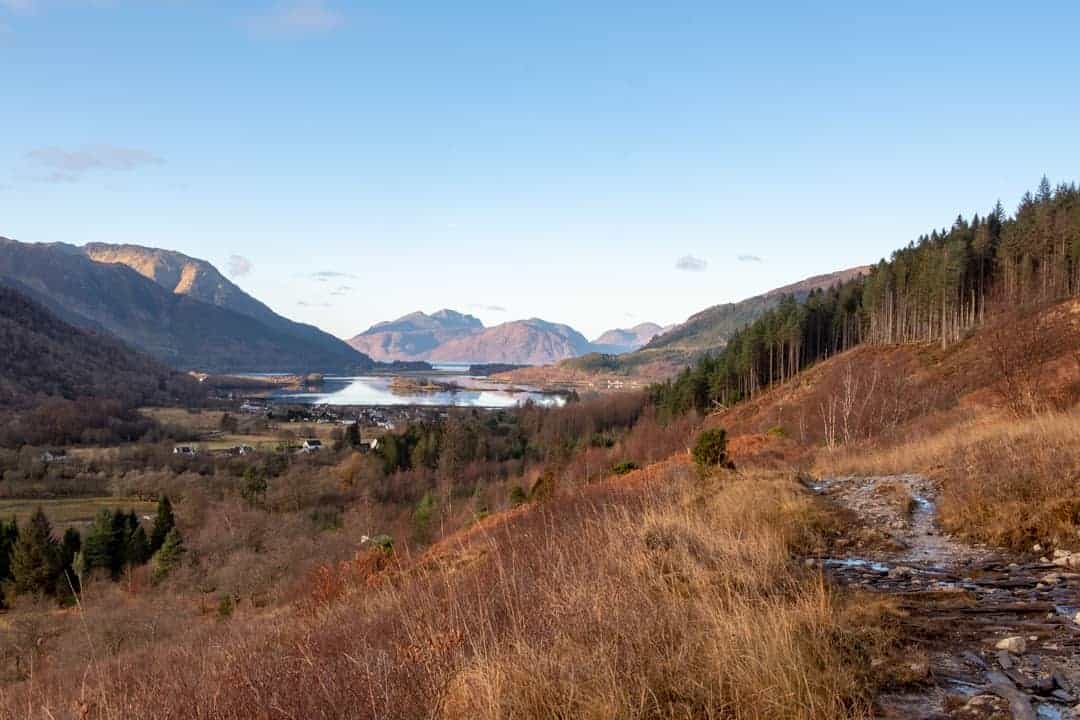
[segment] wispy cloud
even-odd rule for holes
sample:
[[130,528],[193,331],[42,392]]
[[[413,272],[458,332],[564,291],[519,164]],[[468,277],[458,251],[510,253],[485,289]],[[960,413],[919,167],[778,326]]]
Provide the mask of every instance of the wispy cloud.
[[280,2],[265,13],[251,18],[250,25],[252,29],[260,32],[286,34],[329,32],[345,24],[345,17],[341,12],[329,6],[326,0],[290,0],[286,2]]
[[316,302],[302,301],[302,300],[297,302],[297,306],[308,308],[327,308],[331,307],[330,303],[324,302]]
[[228,274],[234,277],[242,277],[250,274],[254,267],[251,260],[243,256],[233,254],[228,258]]
[[751,254],[742,254],[737,256],[738,262],[749,263],[763,263],[763,258],[759,256]]
[[473,303],[468,306],[470,310],[484,311],[498,313],[503,313],[508,312],[506,307],[499,305]]
[[26,159],[33,165],[46,171],[44,175],[39,175],[35,179],[47,182],[76,182],[89,173],[96,171],[129,172],[146,167],[164,164],[164,159],[152,153],[139,149],[110,145],[96,145],[74,150],[65,149],[58,147],[46,147],[34,149],[26,153]]
[[347,295],[352,292],[354,288],[345,284],[334,289],[330,294],[334,296],[343,296]]
[[24,14],[32,12],[37,8],[37,4],[36,0],[0,0],[0,8],[2,8],[17,13]]
[[317,271],[308,275],[309,278],[320,282],[328,282],[332,280],[347,279],[356,279],[357,276],[349,273],[334,271]]
[[682,271],[693,272],[703,272],[707,267],[707,261],[692,255],[686,255],[679,258],[675,264],[675,268]]

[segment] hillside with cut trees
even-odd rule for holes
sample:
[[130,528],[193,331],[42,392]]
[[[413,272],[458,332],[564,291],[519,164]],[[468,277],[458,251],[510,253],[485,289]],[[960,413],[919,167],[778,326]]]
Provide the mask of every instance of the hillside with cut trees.
[[1080,294],[1080,191],[1074,183],[1052,187],[1044,177],[1036,194],[1025,194],[1013,216],[1008,216],[999,201],[985,216],[957,217],[950,227],[923,235],[872,268],[869,273],[828,289],[813,291],[802,304],[789,297],[732,337],[724,351],[705,357],[675,378],[652,388],[653,399],[669,412],[705,411],[752,397],[774,383],[786,381],[810,365],[861,344],[938,343],[944,348],[987,320],[994,310],[1049,303]]

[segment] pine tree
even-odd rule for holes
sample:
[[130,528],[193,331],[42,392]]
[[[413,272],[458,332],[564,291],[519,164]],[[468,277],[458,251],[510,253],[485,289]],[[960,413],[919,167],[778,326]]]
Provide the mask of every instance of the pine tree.
[[11,558],[14,546],[18,538],[18,528],[16,520],[12,518],[10,522],[0,521],[0,609],[6,608],[3,590],[4,584],[11,580]]
[[128,516],[118,508],[112,513],[112,531],[109,546],[109,568],[111,576],[115,579],[119,578],[126,563],[126,557],[128,530]]
[[128,567],[135,567],[146,563],[150,557],[150,544],[144,529],[141,525],[138,525],[128,538],[125,556]]
[[85,569],[88,573],[96,568],[106,569],[112,575],[117,542],[114,537],[114,514],[107,509],[102,508],[98,513],[86,537],[81,550],[84,559]]
[[163,545],[168,534],[175,526],[175,519],[171,503],[166,495],[162,495],[158,502],[155,520],[150,539],[150,549],[152,553],[157,552]]
[[258,503],[265,496],[268,486],[265,476],[259,469],[254,466],[250,466],[245,470],[241,493],[242,497],[250,503],[254,505]]
[[19,532],[16,520],[13,518],[8,522],[0,521],[0,582],[3,582],[11,578],[11,555],[18,537]]
[[186,551],[184,547],[181,535],[178,529],[173,527],[166,536],[160,548],[153,556],[153,580],[157,582],[163,579],[181,563],[183,555]]
[[59,548],[52,534],[52,527],[40,506],[32,516],[27,526],[21,530],[12,554],[11,565],[14,591],[18,594],[24,593],[38,595],[54,594],[61,568]]

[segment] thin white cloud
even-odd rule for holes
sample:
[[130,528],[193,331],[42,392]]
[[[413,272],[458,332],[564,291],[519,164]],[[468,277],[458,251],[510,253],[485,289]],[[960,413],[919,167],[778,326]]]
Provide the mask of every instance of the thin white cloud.
[[338,286],[338,287],[330,293],[333,296],[343,296],[347,295],[352,292],[354,288],[350,286],[346,285]]
[[748,254],[744,254],[737,256],[738,262],[749,263],[760,263],[764,262],[762,257],[756,255]]
[[331,307],[330,303],[322,302],[318,302],[298,301],[297,304],[298,306],[308,308],[327,308]]
[[15,13],[25,14],[33,12],[37,8],[37,4],[36,0],[0,0],[0,7]]
[[309,278],[320,282],[328,282],[334,280],[355,279],[358,277],[350,273],[334,271],[317,271],[308,275]]
[[264,14],[251,18],[250,25],[254,30],[271,33],[315,33],[332,31],[344,25],[345,19],[343,14],[329,6],[326,0],[290,0],[286,2],[280,2]]
[[488,304],[472,303],[467,307],[472,310],[485,311],[496,313],[504,313],[508,312],[506,307],[499,305]]
[[46,171],[44,175],[39,176],[35,179],[47,182],[76,182],[90,172],[99,171],[128,172],[146,167],[164,164],[165,160],[154,154],[140,149],[109,145],[95,145],[73,150],[53,146],[34,149],[26,153],[26,159],[32,164]]
[[235,277],[242,277],[250,274],[254,267],[252,261],[246,257],[234,254],[229,257],[228,262],[228,275]]
[[703,272],[707,267],[707,261],[692,255],[686,255],[679,258],[675,264],[675,268],[682,271],[693,272]]

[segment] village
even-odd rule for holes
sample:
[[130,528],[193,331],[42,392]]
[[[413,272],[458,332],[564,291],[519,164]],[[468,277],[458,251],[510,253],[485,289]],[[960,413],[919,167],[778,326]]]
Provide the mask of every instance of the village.
[[172,452],[175,456],[192,457],[199,455],[246,456],[262,451],[298,454],[317,453],[329,447],[339,447],[352,432],[351,446],[363,453],[378,450],[381,435],[403,429],[411,424],[430,424],[445,420],[449,411],[444,407],[410,406],[389,406],[385,407],[316,405],[276,402],[260,398],[247,398],[237,403],[231,400],[229,409],[213,413],[206,411],[198,414],[220,417],[217,428],[210,427],[208,423],[196,423],[193,427],[192,439],[175,445]]

